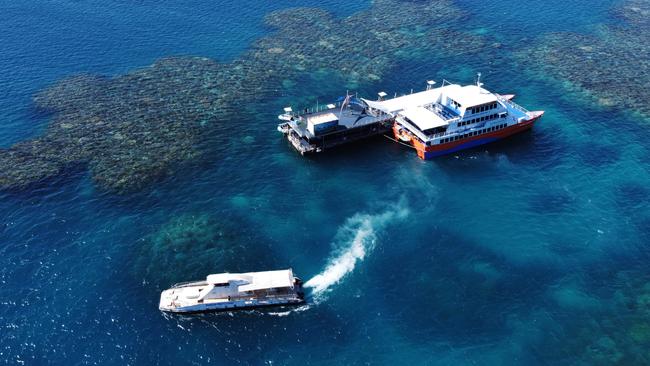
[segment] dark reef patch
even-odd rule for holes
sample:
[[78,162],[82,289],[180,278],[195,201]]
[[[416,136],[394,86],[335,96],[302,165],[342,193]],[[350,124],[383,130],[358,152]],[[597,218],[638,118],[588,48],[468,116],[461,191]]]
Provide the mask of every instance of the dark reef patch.
[[584,164],[594,167],[600,167],[614,163],[620,160],[621,152],[619,148],[609,145],[602,145],[591,143],[593,144],[586,144],[577,149],[576,153]]
[[165,288],[176,282],[191,280],[200,280],[210,273],[229,272],[245,272],[261,268],[275,268],[274,256],[268,244],[254,235],[244,233],[238,225],[226,219],[219,219],[206,214],[186,214],[175,218],[162,225],[159,230],[142,239],[142,245],[134,263],[135,274],[147,282],[155,281],[154,285],[158,289]]
[[550,189],[552,190],[537,194],[529,199],[529,207],[531,211],[540,214],[556,214],[566,212],[572,210],[575,199],[570,193],[562,190]]
[[650,84],[650,58],[648,58],[650,33],[650,0],[628,0],[612,10],[612,15],[619,20],[623,20],[624,24],[602,26],[595,35],[589,35],[574,33],[554,33],[544,37],[541,42],[519,54],[519,59],[530,68],[541,68],[549,74],[565,82],[567,88],[585,93],[602,106],[636,111],[650,118],[650,95],[647,91]]
[[544,364],[565,364],[569,359],[571,364],[600,365],[644,365],[650,363],[650,293],[650,275],[646,269],[632,269],[611,273],[603,273],[604,277],[592,281],[586,289],[587,295],[600,305],[587,310],[564,312],[556,314],[552,323],[539,324],[545,337],[541,337],[538,344],[531,344],[530,347]]
[[248,103],[269,98],[305,74],[327,69],[356,88],[360,83],[377,81],[398,59],[410,57],[417,49],[436,49],[443,52],[479,53],[487,44],[481,37],[452,30],[446,26],[462,20],[465,15],[448,0],[412,1],[378,0],[367,10],[339,19],[320,9],[298,8],[274,12],[266,16],[266,23],[278,31],[255,42],[249,51],[231,63],[223,64],[203,57],[173,57],[160,60],[148,67],[115,77],[80,75],[65,79],[37,94],[34,99],[38,108],[54,113],[49,126],[41,137],[16,144],[7,149],[0,149],[0,188],[25,189],[33,182],[57,175],[68,165],[77,163],[88,164],[93,179],[99,187],[112,192],[123,193],[141,190],[160,178],[174,173],[180,164],[195,160],[203,155],[207,138],[211,145],[223,145],[215,141],[219,136],[233,134],[223,132],[246,128],[243,123],[238,123],[234,111],[244,109]]
[[[365,278],[381,278],[381,282],[368,284],[364,288],[372,288],[374,292],[368,296],[383,302],[398,323],[405,336],[417,339],[438,337],[461,344],[470,343],[487,336],[504,336],[508,329],[508,317],[519,312],[523,299],[527,299],[526,304],[535,303],[545,289],[544,283],[551,283],[558,275],[544,266],[519,267],[496,255],[473,244],[463,237],[443,230],[419,234],[417,241],[421,245],[411,248],[400,248],[368,262]],[[412,332],[413,329],[422,328],[420,324],[430,324],[426,334]],[[408,266],[395,267],[395,263],[409,263]],[[415,290],[405,292],[404,284]],[[387,268],[392,268],[391,273],[386,273]]]
[[616,187],[615,194],[616,202],[621,209],[630,214],[635,213],[642,213],[639,211],[650,206],[650,187],[641,183],[631,182],[627,182]]

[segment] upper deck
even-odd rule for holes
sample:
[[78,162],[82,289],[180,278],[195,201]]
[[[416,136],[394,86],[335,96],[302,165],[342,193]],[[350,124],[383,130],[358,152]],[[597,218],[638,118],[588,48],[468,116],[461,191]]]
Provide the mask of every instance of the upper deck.
[[[345,107],[341,109],[339,104],[332,108],[328,108],[314,112],[299,115],[295,115],[287,122],[293,131],[295,131],[300,137],[311,140],[317,137],[338,132],[345,130],[361,127],[384,121],[387,117],[384,115],[372,115],[364,108],[355,108]],[[337,127],[322,134],[316,134],[309,130],[309,121],[318,121],[331,119],[330,115],[334,115],[337,119]]]
[[473,128],[479,128],[484,126],[497,118],[501,119],[507,116],[515,121],[527,117],[527,111],[508,99],[482,88],[481,84],[463,86],[456,84],[448,84],[445,80],[442,87],[434,88],[430,87],[423,91],[386,100],[369,101],[364,99],[371,111],[378,111],[395,116],[401,124],[423,141],[454,134]]

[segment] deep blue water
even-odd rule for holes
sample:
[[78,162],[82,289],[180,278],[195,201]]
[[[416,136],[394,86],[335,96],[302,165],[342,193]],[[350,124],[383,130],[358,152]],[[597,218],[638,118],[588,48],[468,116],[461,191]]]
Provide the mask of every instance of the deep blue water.
[[[649,183],[650,133],[635,115],[599,108],[511,61],[506,54],[490,59],[426,53],[395,64],[379,82],[359,86],[362,92],[391,91],[404,92],[431,77],[469,83],[480,70],[489,89],[518,95],[517,102],[531,109],[544,109],[546,114],[534,131],[497,143],[424,163],[413,152],[379,138],[311,159],[300,158],[274,131],[277,112],[288,100],[324,98],[342,92],[337,80],[300,85],[257,108],[260,114],[243,116],[254,128],[228,156],[208,159],[157,183],[154,188],[122,197],[95,188],[84,169],[74,170],[28,192],[0,192],[0,360],[10,364],[450,364],[589,364],[600,351],[606,363],[639,345],[621,343],[628,337],[610,333],[650,325],[650,316],[631,326],[624,302],[639,302],[650,290],[650,272],[647,268],[650,215]],[[321,7],[342,18],[370,6],[369,2],[320,1],[162,2],[87,1],[10,2],[0,0],[0,87],[0,146],[6,147],[42,133],[50,117],[35,110],[31,95],[64,77],[80,73],[119,75],[170,55],[200,55],[228,62],[243,53],[251,43],[270,32],[261,19],[270,11],[299,5]],[[157,310],[158,295],[174,270],[154,261],[149,238],[174,218],[207,215],[225,223],[239,244],[225,261],[215,257],[213,272],[291,267],[305,279],[348,272],[305,308],[292,312],[251,312],[190,317],[167,317]],[[455,4],[470,15],[463,27],[505,43],[504,54],[525,46],[545,32],[572,31],[588,33],[607,21],[613,1],[533,1],[524,7],[514,1],[459,0]],[[363,249],[353,268],[335,267],[350,255],[350,248]],[[563,349],[568,337],[584,337],[585,341]],[[187,281],[206,274],[189,269]],[[156,271],[142,271],[150,263]]]

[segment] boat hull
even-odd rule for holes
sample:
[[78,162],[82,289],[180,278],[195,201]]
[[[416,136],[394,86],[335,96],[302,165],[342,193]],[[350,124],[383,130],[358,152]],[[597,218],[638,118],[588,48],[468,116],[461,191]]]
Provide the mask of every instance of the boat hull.
[[[424,160],[428,160],[440,156],[445,155],[463,150],[472,148],[500,140],[505,138],[531,129],[536,121],[544,114],[535,112],[536,115],[530,119],[500,130],[478,136],[474,136],[463,140],[429,146],[427,146],[420,141],[414,138],[412,140],[412,145],[416,150],[419,157]],[[395,128],[393,129],[396,139],[400,137],[400,132]]]
[[212,305],[200,304],[189,306],[174,308],[160,308],[160,310],[167,313],[182,314],[189,314],[210,313],[225,312],[243,310],[249,310],[263,308],[282,307],[297,306],[305,304],[305,299],[292,299],[294,300],[280,301],[274,301],[250,303],[239,302],[235,302],[227,304]]

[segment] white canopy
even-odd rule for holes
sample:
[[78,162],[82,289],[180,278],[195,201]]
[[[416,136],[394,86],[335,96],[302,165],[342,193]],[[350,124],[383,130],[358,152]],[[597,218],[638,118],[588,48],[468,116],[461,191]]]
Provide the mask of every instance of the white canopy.
[[424,131],[430,129],[438,127],[446,126],[448,123],[439,116],[431,111],[423,107],[416,107],[412,108],[406,109],[399,113],[417,126],[420,130]]
[[212,274],[207,276],[207,282],[212,285],[219,284],[224,284],[234,282],[238,284],[240,292],[274,288],[292,287],[294,283],[294,277],[291,269],[285,270],[270,271],[260,272],[238,273],[230,273]]

